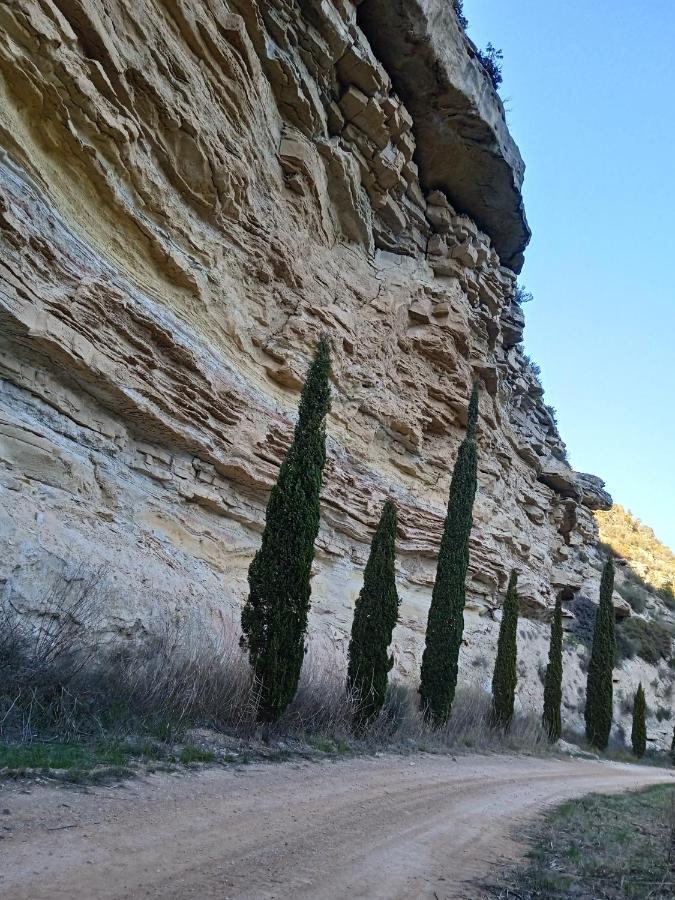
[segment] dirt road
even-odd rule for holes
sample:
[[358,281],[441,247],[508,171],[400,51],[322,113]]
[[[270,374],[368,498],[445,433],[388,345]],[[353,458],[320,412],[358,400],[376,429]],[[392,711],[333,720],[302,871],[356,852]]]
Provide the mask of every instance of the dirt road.
[[465,884],[504,857],[515,857],[522,849],[512,839],[513,827],[547,804],[592,791],[618,791],[675,779],[668,770],[571,760],[546,760],[505,757],[384,756],[335,762],[245,766],[237,769],[210,769],[198,774],[151,776],[113,788],[71,789],[5,784],[0,790],[0,896],[5,900],[98,900],[102,898],[158,898],[180,900],[296,898],[388,898],[476,898],[476,889]]

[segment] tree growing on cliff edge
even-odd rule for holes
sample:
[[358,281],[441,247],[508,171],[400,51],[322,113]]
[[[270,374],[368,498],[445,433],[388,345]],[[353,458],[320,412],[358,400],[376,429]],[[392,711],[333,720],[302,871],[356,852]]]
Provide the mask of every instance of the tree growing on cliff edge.
[[463,0],[453,0],[453,4],[454,10],[456,14],[458,22],[463,30],[466,31],[468,28],[469,23],[464,13],[463,4]]
[[549,739],[553,743],[560,739],[562,730],[561,721],[562,687],[563,664],[562,660],[563,640],[562,617],[562,597],[558,596],[552,621],[549,651],[549,658],[545,676],[544,689],[544,700],[543,723]]
[[305,638],[310,600],[310,577],[320,512],[320,492],[325,461],[325,418],[330,406],[330,352],[327,339],[322,338],[309,369],[301,397],[293,442],[282,465],[268,502],[261,546],[249,568],[249,595],[242,612],[243,645],[247,647],[260,690],[258,716],[260,721],[272,722],[283,712],[296,693],[305,651]]
[[427,719],[437,727],[448,721],[456,689],[459,652],[462,640],[464,624],[465,584],[469,560],[469,541],[472,525],[472,513],[477,485],[477,462],[476,429],[478,414],[478,389],[474,384],[469,406],[467,432],[459,450],[451,481],[448,506],[440,548],[436,575],[428,617],[425,647],[422,660],[420,692],[422,708]]
[[517,591],[517,575],[514,570],[511,574],[503,607],[492,686],[492,720],[494,725],[507,730],[513,718],[515,692],[517,681],[517,630],[519,606]]
[[602,751],[607,747],[612,723],[613,705],[613,671],[616,653],[615,632],[615,614],[612,599],[614,580],[614,569],[612,558],[608,557],[603,570],[600,591],[600,603],[596,614],[591,655],[588,673],[585,714],[586,734],[591,744]]
[[632,748],[635,756],[639,759],[645,755],[646,749],[646,704],[644,691],[641,683],[640,683],[635,695],[633,707],[633,715],[631,737]]
[[385,700],[389,673],[393,665],[393,657],[389,653],[393,630],[397,622],[399,602],[395,581],[395,544],[397,517],[396,506],[388,499],[384,505],[379,524],[373,539],[364,575],[364,583],[356,602],[348,654],[348,670],[347,683],[358,699],[358,720],[363,723],[374,718],[380,711]]

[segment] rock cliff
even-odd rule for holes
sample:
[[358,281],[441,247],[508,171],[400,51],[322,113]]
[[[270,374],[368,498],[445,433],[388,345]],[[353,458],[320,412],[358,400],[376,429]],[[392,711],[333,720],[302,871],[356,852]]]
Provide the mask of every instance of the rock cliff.
[[403,603],[395,645],[400,673],[417,666],[453,459],[463,433],[471,381],[481,382],[480,471],[469,585],[469,638],[494,629],[491,615],[513,566],[520,570],[524,610],[532,619],[545,618],[557,593],[596,589],[594,511],[612,504],[599,479],[572,472],[533,367],[522,352],[523,315],[516,299],[515,279],[529,235],[520,193],[524,165],[507,128],[502,105],[448,3],[329,0],[10,0],[0,6],[0,522],[4,590],[28,606],[38,605],[47,577],[73,566],[105,566],[113,586],[107,624],[118,634],[142,632],[167,615],[179,618],[198,608],[207,622],[234,618],[246,591],[246,570],[259,541],[266,497],[288,444],[305,365],[319,334],[329,333],[334,352],[334,398],[313,595],[313,628],[344,642],[369,543],[383,499],[392,495],[400,507],[399,588]]

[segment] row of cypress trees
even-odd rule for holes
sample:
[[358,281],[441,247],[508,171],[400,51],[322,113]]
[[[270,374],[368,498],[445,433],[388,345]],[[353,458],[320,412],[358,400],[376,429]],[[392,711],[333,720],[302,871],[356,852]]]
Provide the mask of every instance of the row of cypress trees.
[[[321,338],[303,388],[294,438],[268,501],[261,545],[248,571],[249,595],[242,611],[242,645],[247,649],[259,688],[258,717],[267,724],[280,716],[295,696],[305,653],[305,640],[310,602],[310,580],[315,541],[319,530],[319,499],[325,459],[325,419],[330,407],[330,350],[326,337]],[[436,726],[446,723],[456,691],[459,652],[464,628],[465,583],[469,560],[469,542],[477,480],[476,428],[478,415],[478,390],[474,385],[469,406],[466,436],[460,447],[452,478],[448,505],[428,619],[420,688],[421,704],[426,718]],[[395,583],[395,542],[397,518],[394,503],[385,502],[364,574],[364,583],[356,604],[348,655],[347,683],[360,699],[359,717],[364,721],[375,716],[383,705],[393,660],[388,650],[398,615],[399,601]]]
[[[259,686],[259,720],[268,723],[278,719],[296,694],[305,653],[305,641],[310,603],[310,575],[320,517],[320,492],[326,457],[325,419],[330,407],[330,351],[327,337],[320,340],[303,388],[293,440],[268,501],[261,545],[249,569],[249,595],[242,612],[242,637]],[[473,506],[477,485],[477,448],[478,392],[475,384],[469,404],[466,436],[459,449],[451,481],[449,498],[427,624],[419,690],[423,714],[434,727],[442,726],[448,720],[456,691],[459,653],[463,637],[465,594]],[[363,587],[356,602],[348,654],[347,685],[360,700],[358,716],[362,724],[375,717],[384,704],[393,657],[388,653],[398,616],[399,601],[395,581],[396,506],[387,499],[374,536],[364,574]],[[612,720],[612,677],[616,648],[612,599],[614,574],[611,557],[604,566],[588,676],[585,716],[587,738],[600,750],[607,747]],[[507,730],[513,717],[516,684],[518,601],[516,572],[511,573],[503,609],[492,687],[492,724]],[[552,622],[548,665],[545,673],[543,723],[552,742],[561,737],[562,669],[562,600],[558,597]],[[640,684],[634,703],[633,747],[637,756],[644,755],[646,743],[644,693]]]

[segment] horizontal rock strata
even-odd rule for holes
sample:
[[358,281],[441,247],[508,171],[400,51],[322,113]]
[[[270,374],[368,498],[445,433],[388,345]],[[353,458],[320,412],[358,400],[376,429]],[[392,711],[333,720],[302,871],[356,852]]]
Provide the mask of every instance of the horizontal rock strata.
[[[0,5],[0,518],[2,588],[16,601],[37,609],[50,578],[78,566],[106,569],[112,588],[105,619],[116,634],[145,633],[157,622],[199,614],[207,622],[236,621],[246,590],[246,571],[259,541],[266,499],[292,434],[294,412],[307,361],[320,334],[329,333],[334,355],[333,408],[328,425],[329,451],[313,590],[312,627],[343,646],[369,545],[383,500],[390,495],[399,505],[398,580],[403,601],[395,648],[400,673],[417,667],[452,465],[463,434],[471,382],[480,381],[480,483],[472,538],[468,611],[473,630],[488,627],[512,566],[520,570],[525,614],[546,618],[557,593],[596,589],[597,572],[587,564],[597,537],[591,511],[610,504],[599,480],[572,472],[534,370],[522,351],[523,314],[515,299],[515,274],[528,235],[519,191],[523,164],[503,121],[503,109],[453,15],[438,12],[439,3],[354,4],[345,0],[175,0],[17,0]],[[407,18],[414,17],[414,40],[398,55]],[[385,24],[393,44],[382,47]]]

